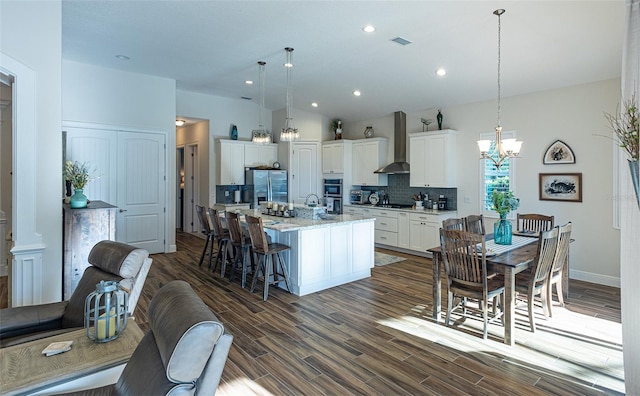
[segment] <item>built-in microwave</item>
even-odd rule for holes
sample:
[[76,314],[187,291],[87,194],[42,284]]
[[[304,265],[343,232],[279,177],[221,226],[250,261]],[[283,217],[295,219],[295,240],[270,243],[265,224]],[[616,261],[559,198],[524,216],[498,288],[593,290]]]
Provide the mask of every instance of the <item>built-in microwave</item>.
[[342,214],[342,179],[324,179],[324,193],[323,193],[327,207],[327,212],[334,214]]

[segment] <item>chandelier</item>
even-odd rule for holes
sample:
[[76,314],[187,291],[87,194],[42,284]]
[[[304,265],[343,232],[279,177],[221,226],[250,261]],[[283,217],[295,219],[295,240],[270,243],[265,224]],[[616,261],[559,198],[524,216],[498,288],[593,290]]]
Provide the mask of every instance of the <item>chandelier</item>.
[[259,68],[259,89],[260,93],[259,104],[259,122],[258,129],[254,129],[252,132],[252,142],[258,144],[265,144],[272,143],[272,138],[271,134],[264,126],[265,97],[265,68],[266,62],[262,61],[258,62]]
[[286,102],[286,116],[285,125],[281,132],[280,139],[282,141],[291,141],[299,139],[300,135],[297,129],[293,127],[293,119],[291,114],[292,90],[292,70],[293,66],[292,59],[292,53],[294,49],[290,47],[285,47],[286,55],[286,62],[284,65],[287,69],[287,79]]
[[502,129],[501,122],[501,39],[501,15],[506,11],[503,9],[497,9],[492,13],[498,16],[498,80],[498,113],[496,131],[495,146],[493,151],[489,152],[492,140],[478,140],[477,143],[481,154],[481,158],[492,161],[496,168],[499,169],[505,160],[510,158],[514,158],[518,156],[522,145],[522,141],[516,141],[516,139],[502,139],[501,136]]

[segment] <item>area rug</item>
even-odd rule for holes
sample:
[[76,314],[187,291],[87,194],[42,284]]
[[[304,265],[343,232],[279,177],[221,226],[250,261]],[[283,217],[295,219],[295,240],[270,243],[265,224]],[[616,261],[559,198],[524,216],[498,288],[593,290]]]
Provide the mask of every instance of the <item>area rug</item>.
[[402,261],[406,260],[405,258],[387,254],[378,252],[375,252],[375,266],[382,266]]

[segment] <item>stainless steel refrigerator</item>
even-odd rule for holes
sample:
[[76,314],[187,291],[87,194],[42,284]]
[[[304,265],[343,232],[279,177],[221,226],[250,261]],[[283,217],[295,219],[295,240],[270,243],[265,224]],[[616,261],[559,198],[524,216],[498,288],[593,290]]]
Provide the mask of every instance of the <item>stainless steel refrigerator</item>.
[[288,194],[287,171],[281,170],[247,170],[245,173],[245,181],[244,196],[245,202],[250,202],[253,209],[259,208],[260,203],[264,201],[268,201],[284,203],[288,202]]

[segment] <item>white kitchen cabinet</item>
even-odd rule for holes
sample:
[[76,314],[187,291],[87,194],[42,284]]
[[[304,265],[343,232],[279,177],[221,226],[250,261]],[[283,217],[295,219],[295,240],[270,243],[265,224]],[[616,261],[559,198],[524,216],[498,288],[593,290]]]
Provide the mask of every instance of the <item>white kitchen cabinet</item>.
[[442,225],[442,221],[447,218],[456,216],[457,212],[448,212],[440,214],[433,214],[416,212],[416,213],[409,213],[409,249],[417,251],[421,253],[426,253],[426,250],[440,245],[439,236],[439,230]]
[[453,130],[443,130],[435,132],[414,133],[409,135],[409,142],[410,153],[409,160],[411,164],[410,181],[410,187],[456,187],[456,137],[457,131]]
[[278,160],[278,144],[257,144],[250,142],[244,142],[244,163],[245,167],[266,166],[273,166],[271,165]]
[[244,142],[240,141],[219,139],[217,147],[218,172],[218,185],[244,185],[245,147]]
[[398,242],[397,246],[401,248],[409,249],[410,247],[409,241],[410,231],[410,224],[409,213],[402,211],[398,212],[398,232],[397,236]]
[[327,174],[343,174],[348,171],[350,173],[352,166],[352,141],[348,140],[335,140],[335,141],[322,142],[322,173]]
[[353,185],[370,186],[387,186],[388,182],[386,174],[375,174],[374,171],[385,165],[387,161],[387,150],[388,142],[386,138],[370,138],[353,141]]
[[375,243],[394,247],[398,245],[398,213],[399,212],[385,209],[368,209],[370,216],[375,217]]
[[360,208],[348,205],[344,205],[343,208],[343,213],[345,214],[361,216],[364,214],[362,208]]

